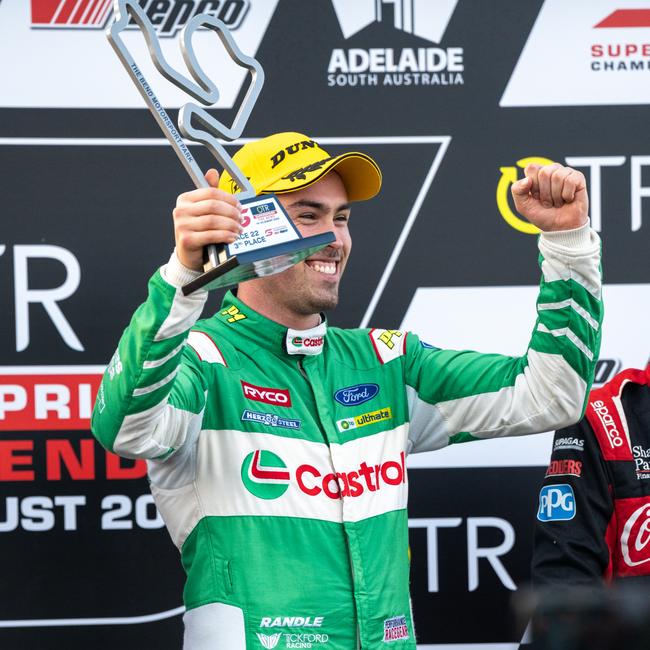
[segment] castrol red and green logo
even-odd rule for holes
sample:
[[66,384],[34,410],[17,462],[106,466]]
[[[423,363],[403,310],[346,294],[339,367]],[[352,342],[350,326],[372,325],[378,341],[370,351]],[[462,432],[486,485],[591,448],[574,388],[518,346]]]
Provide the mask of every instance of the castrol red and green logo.
[[[397,458],[377,463],[362,461],[353,471],[325,471],[307,463],[300,464],[295,471],[295,487],[302,493],[310,497],[324,496],[331,499],[356,498],[368,493],[373,493],[407,483],[407,477],[405,463],[405,455],[402,451]],[[242,464],[241,473],[243,483],[247,490],[256,497],[264,499],[275,499],[284,495],[292,481],[292,473],[280,457],[268,450],[257,450],[247,455]]]
[[267,450],[257,450],[247,455],[242,464],[241,473],[242,480],[248,491],[258,498],[267,499],[274,499],[283,495],[289,487],[290,474],[285,464],[279,456]]

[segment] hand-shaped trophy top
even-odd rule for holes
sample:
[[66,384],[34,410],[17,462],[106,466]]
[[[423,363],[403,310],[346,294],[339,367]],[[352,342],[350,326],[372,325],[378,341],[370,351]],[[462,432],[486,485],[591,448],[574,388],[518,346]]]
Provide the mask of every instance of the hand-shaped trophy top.
[[[263,214],[267,235],[251,237],[256,223],[253,218],[240,236],[232,245],[207,245],[204,252],[204,273],[182,289],[185,296],[201,287],[210,289],[232,285],[251,278],[279,273],[316,252],[335,240],[334,234],[330,232],[303,238],[297,230],[275,196],[267,193],[256,198],[254,188],[226,151],[217,137],[230,141],[240,137],[264,82],[264,71],[257,60],[243,54],[222,22],[209,14],[201,14],[192,18],[181,32],[180,45],[184,61],[194,80],[181,74],[170,66],[162,53],[155,28],[136,0],[114,0],[114,22],[107,31],[109,41],[197,188],[209,186],[204,175],[185,143],[183,137],[206,146],[242,189],[236,196],[253,214]],[[230,57],[251,73],[251,84],[231,127],[226,126],[197,104],[188,101],[180,110],[177,130],[121,38],[131,17],[143,32],[154,66],[167,80],[206,106],[215,105],[219,96],[218,88],[206,75],[198,63],[192,45],[193,34],[201,26],[216,32]],[[202,128],[194,128],[193,120]]]

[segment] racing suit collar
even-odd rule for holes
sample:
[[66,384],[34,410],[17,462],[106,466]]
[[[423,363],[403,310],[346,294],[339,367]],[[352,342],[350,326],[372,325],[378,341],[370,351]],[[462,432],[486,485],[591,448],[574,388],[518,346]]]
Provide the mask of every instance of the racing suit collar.
[[260,314],[237,298],[235,291],[228,291],[224,297],[221,307],[215,316],[222,322],[236,330],[238,334],[250,340],[252,344],[280,355],[319,355],[324,346],[327,330],[327,322],[325,314],[321,313],[321,322],[318,326],[305,330],[298,330],[286,327]]

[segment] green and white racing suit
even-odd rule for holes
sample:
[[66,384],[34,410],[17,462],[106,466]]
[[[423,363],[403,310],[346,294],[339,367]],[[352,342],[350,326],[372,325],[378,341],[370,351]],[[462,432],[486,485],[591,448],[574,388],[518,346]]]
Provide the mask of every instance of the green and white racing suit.
[[186,569],[185,649],[189,650],[304,647],[338,650],[416,647],[409,597],[406,457],[409,453],[438,449],[456,442],[558,429],[578,420],[583,412],[600,344],[601,303],[598,236],[587,228],[540,236],[542,278],[537,319],[527,353],[520,358],[438,349],[420,342],[416,335],[392,330],[344,330],[323,325],[306,332],[296,332],[270,321],[228,294],[218,314],[197,322],[207,296],[201,291],[185,298],[178,288],[185,278],[175,257],[150,279],[148,300],[137,310],[104,377],[93,414],[92,430],[105,447],[123,456],[148,459],[152,493]]

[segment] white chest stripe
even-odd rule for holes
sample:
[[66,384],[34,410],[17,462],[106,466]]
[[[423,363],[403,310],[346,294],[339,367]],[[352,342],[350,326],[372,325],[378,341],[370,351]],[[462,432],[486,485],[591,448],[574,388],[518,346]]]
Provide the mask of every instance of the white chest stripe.
[[325,444],[267,434],[242,432],[233,430],[203,430],[199,435],[195,483],[176,490],[164,490],[152,484],[152,491],[159,509],[175,543],[180,546],[202,516],[273,516],[317,519],[334,522],[357,521],[406,507],[408,488],[405,463],[407,424],[394,429],[342,444]]

